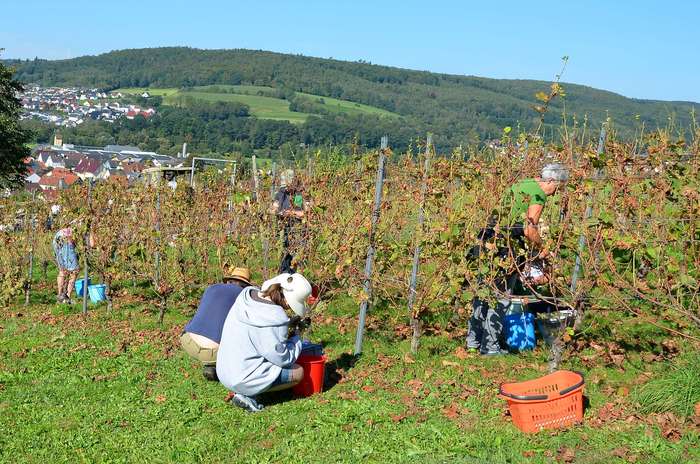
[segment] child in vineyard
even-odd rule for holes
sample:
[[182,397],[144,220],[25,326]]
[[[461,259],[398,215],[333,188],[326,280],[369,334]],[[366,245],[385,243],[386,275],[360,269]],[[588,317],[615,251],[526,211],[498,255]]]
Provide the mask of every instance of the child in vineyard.
[[60,303],[73,303],[70,297],[78,274],[79,267],[79,263],[73,236],[73,230],[70,226],[59,230],[53,237],[52,245],[58,269],[57,282],[57,301]]
[[[292,320],[303,318],[307,311],[306,301],[312,290],[311,285],[302,275],[284,273],[263,283],[261,288],[247,287],[234,304],[225,322],[217,358],[217,374],[222,384],[235,393],[231,400],[233,404],[250,412],[260,412],[264,407],[254,399],[260,393],[291,388],[303,379],[303,368],[295,363],[303,350],[297,326]],[[288,315],[288,311],[296,315],[291,321]]]
[[183,349],[191,356],[203,364],[203,376],[208,380],[217,381],[216,368],[216,361],[224,323],[232,306],[243,289],[251,285],[249,268],[234,268],[230,274],[224,277],[224,282],[210,286],[205,290],[197,310],[191,321],[186,325],[180,339]]
[[294,273],[295,271],[292,265],[294,257],[304,244],[304,231],[302,222],[310,207],[303,197],[303,188],[299,179],[295,177],[294,171],[290,169],[282,172],[280,176],[280,189],[275,196],[269,212],[278,216],[283,228],[283,255],[279,270],[280,273]]
[[[502,200],[502,213],[506,213],[499,222],[498,216],[494,216],[487,227],[480,232],[479,239],[480,243],[471,250],[470,255],[475,258],[486,249],[491,250],[501,259],[514,258],[516,262],[513,270],[506,274],[499,266],[494,284],[501,298],[494,305],[476,296],[473,300],[473,311],[468,324],[467,348],[485,355],[498,355],[508,352],[501,349],[500,341],[502,337],[503,325],[502,321],[512,292],[519,279],[524,278],[524,286],[540,285],[548,280],[546,260],[549,253],[544,246],[539,230],[539,221],[548,197],[554,194],[568,178],[568,169],[558,162],[545,165],[539,178],[521,180],[511,187]],[[507,230],[505,235],[496,230]]]

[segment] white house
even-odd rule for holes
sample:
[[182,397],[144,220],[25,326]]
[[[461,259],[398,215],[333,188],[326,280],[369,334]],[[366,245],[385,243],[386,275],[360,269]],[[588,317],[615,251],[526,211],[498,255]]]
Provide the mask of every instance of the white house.
[[42,151],[37,158],[37,162],[38,161],[42,163],[47,167],[52,168],[60,167],[58,168],[65,168],[65,163],[64,165],[63,157],[59,154],[46,151]]
[[25,177],[25,181],[29,183],[36,184],[38,184],[41,178],[36,172],[32,172],[30,175]]

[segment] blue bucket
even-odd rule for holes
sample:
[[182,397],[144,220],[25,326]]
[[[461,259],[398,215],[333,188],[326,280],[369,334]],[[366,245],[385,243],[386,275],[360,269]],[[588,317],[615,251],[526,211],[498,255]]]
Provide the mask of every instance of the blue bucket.
[[[83,287],[84,279],[79,279],[75,281],[75,290],[77,297],[82,297],[83,295]],[[89,287],[91,283],[91,279],[89,277],[87,281],[88,283],[88,293],[89,291]]]
[[97,303],[106,300],[106,284],[97,284],[95,285],[88,285],[88,292],[92,303]]
[[506,343],[511,350],[521,351],[534,349],[536,344],[534,320],[534,314],[522,311],[506,315],[504,319],[504,326],[506,337]]

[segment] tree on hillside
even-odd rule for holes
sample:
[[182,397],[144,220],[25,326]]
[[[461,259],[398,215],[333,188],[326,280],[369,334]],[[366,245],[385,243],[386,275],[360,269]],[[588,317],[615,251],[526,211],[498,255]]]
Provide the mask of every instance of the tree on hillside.
[[23,160],[31,153],[26,144],[30,141],[30,132],[20,127],[19,120],[21,105],[17,95],[23,88],[20,82],[13,78],[13,70],[0,63],[0,186],[4,187],[16,184],[20,182],[25,171]]

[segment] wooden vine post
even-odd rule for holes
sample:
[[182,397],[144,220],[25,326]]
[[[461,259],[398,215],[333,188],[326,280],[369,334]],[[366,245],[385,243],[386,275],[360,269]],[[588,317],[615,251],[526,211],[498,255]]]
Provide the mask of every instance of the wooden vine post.
[[374,203],[371,219],[369,234],[369,243],[365,265],[363,291],[364,289],[363,299],[360,305],[358,326],[356,334],[354,353],[356,355],[361,354],[362,350],[363,337],[367,312],[371,296],[371,277],[375,252],[374,239],[375,229],[380,216],[385,169],[386,153],[388,149],[388,137],[384,136],[381,140],[381,147],[379,151]]
[[88,214],[86,231],[84,237],[84,247],[83,256],[84,276],[82,290],[82,313],[87,315],[88,309],[87,301],[88,295],[88,254],[90,247],[90,239],[91,217],[92,213],[91,202],[93,179],[88,180],[87,197],[87,204]]
[[412,330],[411,349],[411,353],[417,353],[422,329],[422,323],[418,315],[419,310],[414,309],[416,294],[421,247],[421,241],[423,238],[423,229],[425,217],[425,200],[427,192],[427,184],[429,173],[432,143],[432,135],[428,134],[426,142],[425,157],[421,188],[417,230],[410,284],[408,298],[408,310],[410,317]]
[[31,234],[30,238],[29,261],[28,266],[27,281],[25,285],[25,301],[24,305],[28,307],[30,300],[30,294],[33,278],[34,258],[34,254],[36,231],[36,223],[38,219],[36,212],[36,189],[32,193],[32,203],[31,208],[32,212],[32,216],[30,216],[30,224],[29,229]]
[[155,220],[156,242],[156,249],[154,255],[154,280],[156,287],[160,284],[160,273],[161,269],[160,254],[160,246],[161,240],[160,235],[161,223],[160,225],[161,217],[161,204],[160,189],[158,184],[156,187],[156,216]]

